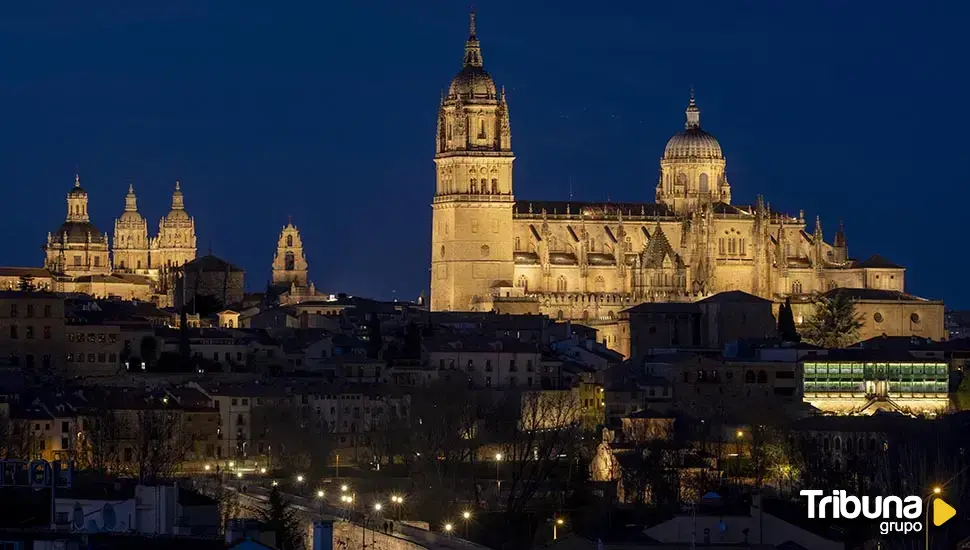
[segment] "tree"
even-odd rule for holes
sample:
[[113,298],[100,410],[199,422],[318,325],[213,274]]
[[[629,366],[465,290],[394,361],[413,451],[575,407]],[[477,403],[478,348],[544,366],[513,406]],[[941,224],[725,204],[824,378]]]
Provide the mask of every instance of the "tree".
[[267,528],[276,534],[276,547],[282,550],[296,550],[303,547],[303,538],[300,533],[300,524],[290,504],[283,496],[278,487],[273,487],[268,500],[267,506],[260,512],[261,518],[265,523]]
[[778,327],[779,336],[783,342],[792,342],[796,343],[800,342],[801,338],[797,331],[791,305],[790,298],[786,298],[785,303],[779,308]]
[[29,291],[34,291],[36,288],[34,284],[34,278],[28,275],[24,275],[19,278],[18,287],[20,291],[28,292]]
[[192,443],[188,433],[183,428],[181,415],[179,411],[163,409],[146,409],[138,412],[134,428],[134,458],[138,479],[143,483],[153,484],[162,479],[172,477],[183,463]]
[[103,474],[107,474],[119,466],[119,456],[117,450],[117,446],[122,433],[122,423],[113,410],[103,407],[97,407],[84,417],[85,425],[79,451],[80,464]]
[[372,359],[379,359],[383,345],[381,326],[381,322],[376,312],[371,314],[367,324],[367,356]]
[[155,362],[157,350],[157,341],[153,335],[145,336],[140,340],[139,349],[141,360],[145,362],[148,369],[151,370]]
[[255,408],[252,415],[254,437],[260,439],[269,450],[270,463],[274,467],[281,467],[292,472],[297,472],[314,476],[323,476],[329,464],[333,446],[333,438],[330,425],[319,416],[312,413],[310,406],[284,406],[264,401],[265,405]]
[[861,315],[857,314],[854,303],[844,292],[833,292],[829,296],[817,295],[815,299],[815,310],[812,316],[808,319],[804,333],[805,338],[809,343],[828,348],[844,348],[858,341],[859,332],[863,325]]

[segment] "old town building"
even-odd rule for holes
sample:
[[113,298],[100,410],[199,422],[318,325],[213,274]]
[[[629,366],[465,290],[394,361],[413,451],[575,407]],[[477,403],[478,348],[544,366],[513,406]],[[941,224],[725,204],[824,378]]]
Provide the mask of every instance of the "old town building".
[[863,262],[849,257],[845,232],[840,224],[831,241],[825,241],[821,219],[774,210],[760,195],[753,203],[736,203],[737,194],[728,179],[726,161],[719,141],[702,127],[698,103],[692,91],[686,111],[685,128],[669,139],[660,162],[660,177],[651,190],[656,202],[631,203],[518,200],[513,193],[513,160],[508,100],[504,89],[498,88],[485,68],[473,14],[462,67],[439,104],[436,140],[436,187],[433,202],[431,305],[433,311],[493,310],[515,313],[540,313],[596,326],[608,337],[620,311],[643,302],[693,302],[720,292],[737,290],[777,302],[789,296],[797,298],[836,288],[862,288],[903,292],[905,269],[876,255]]

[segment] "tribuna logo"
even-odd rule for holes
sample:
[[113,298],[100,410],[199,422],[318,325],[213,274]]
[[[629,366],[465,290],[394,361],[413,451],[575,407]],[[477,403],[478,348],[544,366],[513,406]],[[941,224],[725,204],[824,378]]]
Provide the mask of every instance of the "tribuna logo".
[[835,490],[825,497],[825,490],[802,490],[799,495],[808,497],[808,519],[840,518],[856,519],[861,516],[870,519],[881,519],[880,532],[885,535],[891,532],[901,533],[920,532],[924,528],[921,521],[923,510],[923,500],[918,496],[908,496],[903,498],[896,496],[864,496],[860,497],[848,495],[845,490]]

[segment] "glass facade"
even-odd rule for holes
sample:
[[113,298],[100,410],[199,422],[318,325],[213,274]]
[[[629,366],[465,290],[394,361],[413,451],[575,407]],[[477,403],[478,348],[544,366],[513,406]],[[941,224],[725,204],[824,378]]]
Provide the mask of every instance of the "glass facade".
[[805,394],[856,394],[863,393],[870,396],[891,397],[917,394],[935,398],[946,397],[948,390],[948,364],[940,362],[820,362],[815,361],[804,363],[803,389]]

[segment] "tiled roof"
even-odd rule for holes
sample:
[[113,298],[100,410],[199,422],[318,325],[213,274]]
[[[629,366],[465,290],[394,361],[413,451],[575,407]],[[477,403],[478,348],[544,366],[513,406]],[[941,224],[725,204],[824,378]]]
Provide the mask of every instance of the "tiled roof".
[[898,269],[902,269],[902,266],[894,263],[878,254],[874,254],[865,260],[856,264],[855,267],[868,268],[879,268]]

